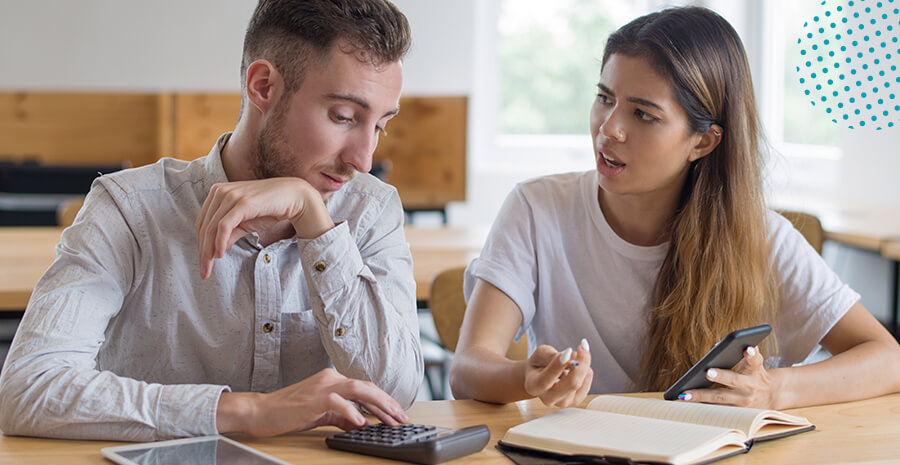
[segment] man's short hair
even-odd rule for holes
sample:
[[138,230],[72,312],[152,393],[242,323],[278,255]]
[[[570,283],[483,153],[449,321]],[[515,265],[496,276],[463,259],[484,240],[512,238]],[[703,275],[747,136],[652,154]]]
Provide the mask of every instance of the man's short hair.
[[353,48],[343,51],[357,54],[358,58],[370,61],[374,65],[399,61],[409,49],[411,33],[407,19],[393,4],[386,0],[260,0],[249,23],[245,36],[241,68],[242,92],[246,97],[246,72],[250,64],[256,60],[263,59],[270,61],[278,70],[285,82],[286,96],[294,93],[301,85],[310,66],[323,65],[336,41],[340,40]]

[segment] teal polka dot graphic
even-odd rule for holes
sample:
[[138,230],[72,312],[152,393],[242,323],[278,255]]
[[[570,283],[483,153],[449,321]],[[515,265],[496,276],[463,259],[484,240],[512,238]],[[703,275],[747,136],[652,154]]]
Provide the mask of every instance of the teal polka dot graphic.
[[895,127],[900,121],[900,105],[895,96],[900,90],[900,74],[897,69],[900,64],[900,0],[816,0],[819,4],[818,12],[804,22],[803,31],[797,41],[798,50],[796,70],[805,98],[831,121],[849,128],[882,129]]

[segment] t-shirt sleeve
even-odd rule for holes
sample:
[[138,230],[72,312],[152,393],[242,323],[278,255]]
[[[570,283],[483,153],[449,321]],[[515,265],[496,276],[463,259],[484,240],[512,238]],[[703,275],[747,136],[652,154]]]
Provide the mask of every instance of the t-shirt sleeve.
[[464,281],[464,295],[468,302],[477,280],[482,279],[501,290],[514,301],[522,313],[523,322],[515,337],[517,341],[530,325],[535,313],[535,291],[537,284],[537,269],[535,245],[535,228],[533,211],[520,187],[516,187],[506,199],[497,216],[479,257],[473,260],[466,270]]
[[771,364],[777,366],[788,366],[805,361],[821,340],[860,298],[859,294],[845,284],[803,237],[788,221],[776,213],[770,211],[768,219],[772,231],[773,261],[779,280],[779,307],[776,317],[775,329],[778,346],[778,357]]

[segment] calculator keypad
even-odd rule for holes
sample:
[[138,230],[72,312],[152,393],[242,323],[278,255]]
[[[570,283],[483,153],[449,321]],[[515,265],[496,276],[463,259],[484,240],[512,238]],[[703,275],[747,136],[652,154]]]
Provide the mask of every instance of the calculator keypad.
[[394,427],[386,424],[380,423],[349,431],[335,435],[335,438],[345,439],[385,445],[398,445],[424,441],[432,438],[447,429],[429,425],[407,424]]

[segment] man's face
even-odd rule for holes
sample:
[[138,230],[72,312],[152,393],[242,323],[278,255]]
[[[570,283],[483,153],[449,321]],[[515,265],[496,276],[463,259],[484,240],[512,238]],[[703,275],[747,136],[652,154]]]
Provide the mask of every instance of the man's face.
[[329,63],[323,67],[313,67],[309,69],[301,86],[294,94],[281,99],[268,117],[264,120],[258,141],[258,153],[253,175],[259,178],[290,176],[304,179],[320,192],[325,200],[354,177],[355,172],[368,172],[371,168],[373,154],[387,122],[397,113],[402,81],[402,68],[399,62],[381,64],[378,68],[335,46]]

